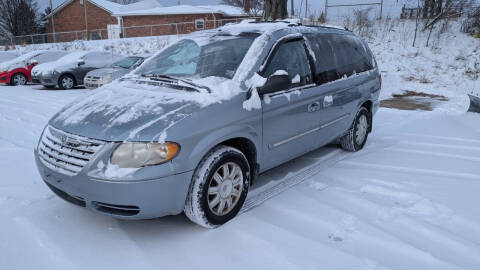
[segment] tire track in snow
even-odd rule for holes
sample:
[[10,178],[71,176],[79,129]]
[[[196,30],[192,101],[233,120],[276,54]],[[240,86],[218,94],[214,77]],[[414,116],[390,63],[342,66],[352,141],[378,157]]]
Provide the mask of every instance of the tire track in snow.
[[459,172],[453,172],[437,170],[427,169],[423,169],[408,167],[391,165],[373,164],[369,164],[361,162],[349,161],[340,161],[338,165],[347,165],[351,166],[355,168],[360,168],[376,170],[381,170],[395,172],[407,173],[411,174],[415,173],[427,175],[431,175],[451,178],[452,177],[461,178],[471,180],[480,180],[480,174],[463,173]]
[[455,137],[449,137],[434,135],[421,134],[413,133],[401,133],[403,134],[399,134],[399,136],[404,136],[419,137],[423,138],[436,139],[450,141],[464,142],[471,143],[479,144],[480,146],[480,140],[467,138]]
[[400,140],[399,142],[398,140],[398,144],[416,146],[422,146],[438,148],[443,148],[459,150],[473,150],[480,151],[480,147],[473,146],[455,145],[449,145],[437,143],[417,142],[408,141],[404,141]]
[[[480,257],[475,248],[477,245],[468,239],[444,229],[435,224],[430,224],[420,216],[411,215],[399,208],[392,208],[386,207],[376,202],[364,198],[358,191],[356,196],[353,190],[328,189],[329,196],[319,199],[325,204],[333,208],[340,209],[348,214],[356,217],[360,222],[364,222],[370,226],[375,228],[399,241],[396,245],[407,245],[415,250],[403,250],[392,244],[392,249],[407,255],[423,256],[425,264],[433,258],[439,263],[443,262],[450,267],[457,266],[467,269],[473,269],[472,266],[480,264]],[[388,252],[389,256],[396,253]],[[374,238],[378,237],[378,234],[374,234]],[[362,248],[365,244],[361,242]],[[435,212],[431,214],[435,217]],[[358,235],[362,238],[362,233]]]
[[315,163],[309,167],[292,176],[286,178],[280,182],[275,185],[257,193],[252,196],[248,196],[242,208],[239,213],[239,215],[248,211],[258,206],[267,200],[291,188],[292,187],[301,183],[308,179],[322,170],[333,165],[334,164],[349,156],[344,152],[340,149],[336,149],[321,158]]
[[387,147],[389,148],[385,148],[385,150],[408,153],[434,156],[445,157],[449,158],[460,159],[470,161],[480,161],[480,158],[478,157],[469,156],[456,154],[452,154],[441,152],[436,151],[418,150],[408,149],[393,147]]

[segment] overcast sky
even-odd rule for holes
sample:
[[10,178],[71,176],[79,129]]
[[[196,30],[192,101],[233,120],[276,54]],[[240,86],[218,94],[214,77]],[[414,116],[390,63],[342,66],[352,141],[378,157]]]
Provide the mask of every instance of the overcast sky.
[[[392,16],[398,15],[401,9],[401,6],[406,2],[408,6],[417,1],[415,0],[384,0],[384,14]],[[312,13],[319,14],[324,8],[324,0],[308,0],[309,9]],[[181,4],[196,5],[202,5],[219,4],[221,0],[180,0]],[[334,4],[359,3],[366,3],[379,2],[382,0],[329,0],[330,5]],[[329,16],[335,17],[342,16],[344,13],[352,10],[352,8],[330,8],[328,12]],[[302,3],[302,15],[305,10],[305,0],[294,0],[295,8],[297,11]],[[179,0],[158,0],[162,5],[167,6],[176,5]],[[42,13],[49,4],[49,0],[37,0]],[[54,6],[61,4],[64,0],[52,0]],[[376,5],[373,9],[374,12],[378,12],[378,8]],[[289,2],[288,6],[290,7],[290,0],[288,0]]]

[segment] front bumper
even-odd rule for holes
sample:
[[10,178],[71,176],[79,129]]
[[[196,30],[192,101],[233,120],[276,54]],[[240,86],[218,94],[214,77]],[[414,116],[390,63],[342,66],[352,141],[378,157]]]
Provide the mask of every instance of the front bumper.
[[115,181],[94,179],[81,172],[74,176],[69,176],[59,173],[48,168],[40,161],[36,149],[35,151],[35,159],[37,167],[41,176],[51,190],[64,200],[95,212],[123,219],[146,219],[178,214],[182,212],[192,176],[193,171],[186,172],[156,179],[152,179],[140,181]]
[[10,82],[11,74],[10,74],[7,72],[2,72],[4,73],[0,73],[0,83],[2,83],[9,84]]
[[31,79],[32,83],[39,84],[46,86],[56,86],[58,81],[58,78],[55,78],[58,76],[51,76],[35,75],[33,73]]
[[93,89],[98,88],[110,82],[111,80],[107,82],[101,79],[101,77],[100,77],[88,75],[84,78],[84,86],[89,89]]

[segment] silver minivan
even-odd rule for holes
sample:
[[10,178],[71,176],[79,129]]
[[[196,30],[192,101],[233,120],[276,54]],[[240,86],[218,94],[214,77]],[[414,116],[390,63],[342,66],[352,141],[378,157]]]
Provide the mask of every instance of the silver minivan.
[[71,103],[52,117],[42,134],[35,152],[36,164],[43,179],[53,192],[65,200],[99,213],[122,219],[145,219],[184,213],[195,223],[210,228],[223,224],[237,215],[245,200],[250,186],[259,174],[329,143],[337,142],[348,152],[362,149],[372,128],[372,117],[378,108],[381,79],[374,57],[365,42],[349,31],[331,27],[310,27],[288,22],[260,23],[244,22],[189,35],[159,52],[127,76]]

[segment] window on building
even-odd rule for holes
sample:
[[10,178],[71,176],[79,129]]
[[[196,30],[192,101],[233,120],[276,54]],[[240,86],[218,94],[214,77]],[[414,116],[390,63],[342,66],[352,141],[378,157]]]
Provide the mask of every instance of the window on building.
[[195,20],[195,29],[197,30],[201,30],[205,29],[205,20],[203,19],[199,19]]
[[101,31],[97,31],[99,32],[90,32],[90,40],[100,40],[102,39],[102,35]]

